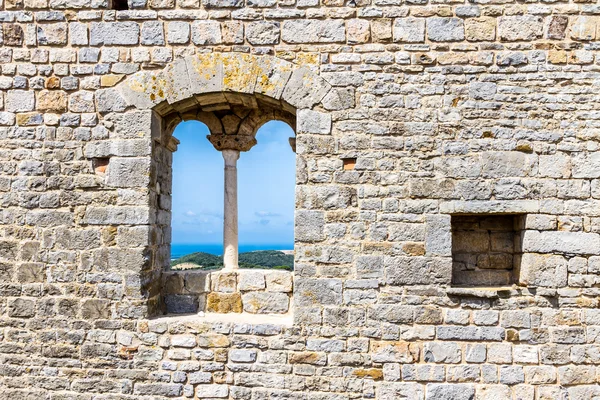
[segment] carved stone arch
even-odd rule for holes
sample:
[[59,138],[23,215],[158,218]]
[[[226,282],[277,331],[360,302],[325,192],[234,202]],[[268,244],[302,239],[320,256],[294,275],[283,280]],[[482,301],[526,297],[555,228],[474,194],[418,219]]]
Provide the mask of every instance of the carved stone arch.
[[[199,54],[174,61],[161,70],[141,71],[131,76],[112,89],[108,89],[115,98],[107,99],[108,103],[101,112],[115,111],[114,107],[123,109],[133,107],[139,110],[153,110],[164,116],[176,111],[173,105],[182,101],[194,103],[199,95],[203,98],[201,106],[212,103],[219,103],[230,94],[251,94],[257,99],[263,98],[271,104],[294,114],[301,109],[314,109],[333,88],[324,79],[310,70],[272,56],[261,56],[236,53],[209,53]],[[206,94],[215,94],[212,96],[201,96]]]

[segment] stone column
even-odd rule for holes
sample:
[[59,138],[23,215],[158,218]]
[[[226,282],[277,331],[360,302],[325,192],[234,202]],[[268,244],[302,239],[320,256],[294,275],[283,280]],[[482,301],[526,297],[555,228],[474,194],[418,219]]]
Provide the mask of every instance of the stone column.
[[223,258],[224,266],[224,270],[233,270],[238,268],[238,211],[237,188],[237,164],[240,154],[239,150],[226,149],[221,151],[224,159],[224,234],[223,239],[224,253]]
[[224,271],[238,270],[238,211],[237,188],[237,160],[239,159],[241,151],[249,151],[256,143],[254,136],[244,135],[216,135],[212,134],[207,137],[215,148],[221,152],[224,159],[224,227],[223,242],[224,252],[223,257],[224,267]]

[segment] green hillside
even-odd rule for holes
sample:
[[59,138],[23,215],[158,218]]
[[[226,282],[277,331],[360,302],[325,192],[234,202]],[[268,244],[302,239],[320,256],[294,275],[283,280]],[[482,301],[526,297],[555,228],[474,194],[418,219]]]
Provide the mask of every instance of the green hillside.
[[[294,256],[291,254],[286,254],[280,251],[269,250],[257,251],[243,253],[239,254],[239,264],[240,268],[268,268],[289,270],[293,270],[294,262]],[[189,264],[194,264],[203,269],[217,269],[223,267],[222,257],[202,252],[197,252],[179,258],[171,262],[171,269],[178,269],[177,266],[181,264],[187,264],[185,269],[190,269]]]

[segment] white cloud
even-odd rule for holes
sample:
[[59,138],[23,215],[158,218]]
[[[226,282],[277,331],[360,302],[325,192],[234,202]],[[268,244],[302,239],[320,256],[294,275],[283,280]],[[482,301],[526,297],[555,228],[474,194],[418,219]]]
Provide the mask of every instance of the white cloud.
[[258,217],[262,218],[277,217],[281,216],[281,214],[273,212],[263,211],[258,211],[254,214]]

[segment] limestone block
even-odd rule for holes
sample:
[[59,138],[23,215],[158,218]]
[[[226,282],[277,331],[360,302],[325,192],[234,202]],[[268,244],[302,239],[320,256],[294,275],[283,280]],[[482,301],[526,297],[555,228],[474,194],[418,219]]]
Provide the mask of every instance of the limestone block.
[[256,314],[281,314],[286,313],[289,309],[289,298],[287,294],[283,293],[259,292],[249,292],[242,295],[243,308],[245,312]]
[[507,399],[511,399],[512,395],[511,388],[507,386],[503,385],[478,385],[475,400],[486,400]]
[[190,92],[196,94],[214,92],[218,92],[222,90],[223,76],[223,65],[221,57],[217,56],[200,54],[199,55],[187,57],[185,59],[189,78]]
[[397,18],[394,23],[393,32],[393,38],[394,42],[409,43],[417,43],[424,42],[425,36],[425,18],[417,18],[411,17],[409,18]]
[[270,45],[279,43],[280,27],[280,22],[262,21],[256,21],[248,24],[246,28],[246,38],[249,43],[253,45]]
[[572,160],[572,170],[573,178],[600,178],[600,152],[590,152],[592,153],[583,152],[575,155]]
[[527,253],[522,255],[520,270],[519,283],[524,286],[557,287],[562,287],[567,285],[567,262],[564,257],[557,255],[551,255]]
[[297,210],[295,217],[295,237],[297,241],[312,242],[322,241],[324,238],[324,213],[321,211],[301,210]]
[[470,97],[476,100],[492,100],[497,92],[497,84],[490,82],[472,82],[469,86],[469,91]]
[[424,344],[423,349],[423,359],[425,362],[444,363],[460,363],[462,359],[462,354],[460,346],[456,343],[448,342],[429,342]]
[[238,276],[236,272],[213,272],[210,276],[211,287],[211,291],[218,292],[228,293],[232,293],[237,291],[237,282]]
[[128,158],[112,157],[106,174],[106,185],[114,187],[139,187],[137,188],[147,187],[150,181],[150,176],[151,160],[148,158]]
[[181,294],[183,291],[183,277],[181,273],[175,272],[165,272],[162,277],[163,279],[163,293],[168,294]]
[[6,93],[5,106],[5,110],[9,112],[25,112],[34,110],[35,99],[35,95],[33,91],[19,90],[10,90]]
[[537,171],[537,156],[515,151],[508,151],[504,152],[487,152],[481,155],[482,163],[482,176],[488,178],[517,177],[529,176],[534,175]]
[[[160,78],[162,84],[160,89],[151,93],[156,95],[155,99],[150,98],[155,101],[165,97],[170,104],[191,98],[194,93],[191,89],[192,86],[188,72],[187,62],[183,59],[179,59],[174,62],[167,65],[161,73],[160,76],[155,79],[153,77],[153,82]],[[150,88],[146,87],[146,93],[148,93],[148,89],[156,87],[156,83]]]
[[100,89],[95,92],[96,105],[97,111],[101,113],[114,112],[121,112],[125,110],[127,103],[124,97],[118,92],[114,89],[110,88],[111,89]]
[[425,251],[428,256],[451,256],[452,252],[451,216],[447,215],[426,215],[425,240]]
[[235,293],[226,293],[212,292],[207,295],[207,302],[206,309],[208,312],[225,313],[240,313],[243,311],[242,302],[242,298],[239,292]]
[[347,28],[347,42],[350,44],[367,43],[370,38],[370,26],[369,21],[361,19],[351,19],[346,22]]
[[223,90],[240,93],[254,93],[255,84],[260,70],[259,65],[255,62],[255,58],[251,56],[243,54],[225,54],[222,56],[223,70]]
[[186,293],[198,294],[207,293],[210,289],[210,273],[206,271],[188,271],[182,274],[184,281],[184,288]]
[[281,98],[287,82],[291,75],[294,68],[293,64],[280,59],[260,57],[255,60],[255,62],[257,69],[257,78],[254,91],[277,100]]
[[418,361],[419,353],[419,349],[417,344],[403,341],[380,341],[374,340],[371,341],[370,350],[373,362],[380,363],[394,362],[401,363],[412,363]]
[[475,396],[475,389],[473,385],[461,384],[445,384],[429,383],[426,387],[427,394],[426,396],[426,400],[445,400],[449,399],[458,400],[474,400]]
[[126,21],[128,22],[93,22],[90,27],[90,44],[94,46],[103,45],[131,45],[138,44],[140,31],[139,26],[136,22]]
[[554,368],[550,366],[525,366],[524,370],[526,381],[535,385],[556,383],[556,372]]
[[346,38],[346,32],[344,20],[339,19],[317,20],[306,19],[308,20],[292,20],[284,21],[282,27],[281,38],[284,42],[292,44],[297,43],[328,43],[345,42]]
[[451,279],[452,263],[450,259],[442,258],[420,257],[398,257],[386,256],[384,259],[386,283],[390,285],[407,285],[430,284],[449,284]]
[[82,302],[81,307],[81,315],[83,319],[88,319],[92,320],[101,319],[108,319],[111,315],[110,302],[106,300],[94,299],[90,299]]
[[294,293],[294,298],[297,305],[302,306],[325,305],[334,305],[342,303],[342,282],[338,279],[320,279],[296,278]]
[[265,273],[266,287],[267,292],[279,292],[288,293],[292,292],[293,286],[293,275],[291,272],[270,270]]
[[[377,398],[381,400],[389,400],[406,399],[423,400],[425,396],[423,386],[417,383],[405,382],[400,383],[398,382],[387,382],[379,386]],[[385,372],[385,367],[393,364],[384,364],[384,370]]]
[[38,44],[43,45],[67,45],[67,23],[53,23],[51,24],[45,24],[37,26],[37,38]]
[[95,111],[94,96],[93,92],[89,91],[81,91],[74,93],[69,96],[69,111],[77,113],[87,113]]
[[555,15],[550,18],[547,27],[547,31],[546,35],[548,39],[553,39],[562,40],[566,37],[565,33],[568,23],[568,17],[563,15]]
[[83,46],[88,45],[89,41],[88,36],[88,29],[87,24],[79,22],[69,22],[69,33],[70,43],[73,45],[81,45]]
[[326,110],[331,111],[337,111],[347,109],[354,107],[355,103],[355,93],[353,89],[342,89],[334,88],[322,99],[323,106]]
[[257,357],[257,350],[253,349],[230,349],[228,355],[230,361],[234,362],[247,363],[251,363],[256,361]]
[[37,93],[37,110],[44,112],[49,112],[62,113],[67,111],[67,96],[66,92],[58,90],[48,91],[50,90],[43,90]]
[[464,40],[465,31],[464,30],[464,23],[462,19],[458,18],[441,18],[435,17],[427,19],[427,26],[428,38],[432,41],[436,42],[459,41]]
[[298,68],[293,70],[282,94],[282,100],[283,100],[297,109],[307,109],[312,107],[320,102],[330,90],[331,86],[320,77],[315,75],[306,68]]
[[163,25],[160,21],[147,21],[142,24],[141,35],[141,39],[140,43],[144,45],[156,45],[160,46],[165,44]]
[[543,33],[543,18],[531,15],[527,15],[523,16],[510,16],[500,17],[498,20],[498,35],[501,41],[519,41],[524,40],[528,41],[537,39],[542,37]]
[[256,291],[265,289],[265,272],[261,271],[252,271],[240,270],[238,277],[239,280],[238,285],[238,290],[243,291]]
[[199,299],[198,295],[173,294],[171,295],[166,295],[164,298],[167,313],[179,314],[188,313],[197,313],[199,310]]
[[600,254],[600,235],[594,233],[555,231],[544,231],[540,232],[527,230],[524,234],[523,241],[523,252],[544,253],[574,254],[583,255],[595,255]]
[[104,207],[100,206],[87,206],[83,219],[84,223],[94,225],[108,225],[112,224],[117,225],[142,225],[150,223],[151,219],[148,207],[140,206],[136,207],[132,206],[108,206]]
[[596,37],[596,33],[598,21],[598,18],[594,16],[576,16],[572,18],[570,30],[570,35],[571,39],[576,40],[585,40],[583,41],[594,40]]
[[178,21],[172,21],[167,24],[167,42],[170,44],[187,44],[190,39],[190,24],[186,22]]
[[24,33],[23,29],[20,25],[11,23],[3,23],[2,25],[3,33],[4,45],[9,46],[22,46],[24,39]]
[[196,45],[212,45],[221,44],[222,42],[221,25],[216,21],[194,21],[191,26],[191,36],[192,42]]
[[35,300],[31,299],[22,298],[19,298],[8,301],[8,316],[16,318],[29,318],[34,316],[36,312],[36,304]]
[[561,153],[550,155],[540,155],[539,160],[539,174],[541,177],[564,178],[568,178],[571,174],[571,159],[567,154]]
[[331,134],[331,116],[329,113],[325,113],[309,110],[299,110],[297,114],[297,132],[300,133],[323,134]]

